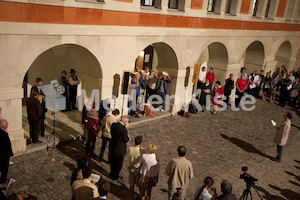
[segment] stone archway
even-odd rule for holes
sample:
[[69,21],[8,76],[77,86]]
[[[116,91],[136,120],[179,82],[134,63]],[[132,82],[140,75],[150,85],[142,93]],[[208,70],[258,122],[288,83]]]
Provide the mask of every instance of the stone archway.
[[[41,53],[33,62],[26,73],[27,83],[22,85],[27,87],[27,94],[24,94],[24,97],[29,97],[31,88],[35,83],[36,78],[39,77],[43,79],[43,85],[49,85],[52,80],[57,80],[59,84],[63,70],[68,73],[67,78],[70,74],[70,69],[75,69],[82,82],[78,88],[77,97],[81,95],[81,89],[85,90],[88,97],[90,97],[93,89],[101,89],[102,85],[102,70],[98,59],[88,50],[80,45],[72,44],[61,44],[53,47]],[[77,110],[73,110],[69,112],[56,112],[56,131],[59,141],[77,138],[82,135],[81,118],[81,113]],[[45,129],[45,135],[48,135],[52,133],[53,123],[53,118],[49,110],[46,114],[45,124],[47,125]],[[23,124],[24,134],[28,136],[29,126],[27,122],[27,117],[26,108],[23,106]],[[43,143],[47,143],[46,139],[42,139]]]
[[291,44],[289,41],[286,41],[282,43],[278,49],[276,54],[275,59],[277,61],[276,68],[281,66],[284,65],[289,69],[289,65],[292,51]]
[[259,73],[259,72],[262,68],[264,63],[265,55],[264,48],[263,44],[259,41],[254,41],[256,42],[252,42],[247,48],[243,56],[244,62],[244,66],[246,69],[246,73],[248,74],[252,73],[254,69]]
[[[141,52],[138,56],[135,62],[134,67],[138,67],[141,69],[145,69],[146,66],[150,67],[150,69],[159,71],[161,74],[163,71],[167,71],[170,74],[171,78],[171,83],[168,84],[168,95],[174,95],[176,90],[176,86],[178,73],[178,62],[177,57],[174,50],[173,51],[172,47],[167,44],[163,42],[157,42],[148,46],[144,49]],[[174,105],[174,99],[171,99],[171,103],[170,101],[171,107]]]
[[49,84],[51,80],[59,79],[61,77],[61,73],[64,69],[69,74],[71,68],[73,68],[77,71],[77,75],[81,78],[82,82],[82,88],[86,90],[88,96],[90,96],[92,89],[100,89],[102,82],[102,72],[100,64],[95,56],[88,50],[81,46],[73,44],[62,44],[49,49],[39,55],[31,65],[27,71],[27,75],[29,87],[35,84],[35,79],[40,76],[43,80],[44,84]]
[[197,62],[201,64],[201,65],[205,65],[207,66],[207,70],[209,70],[209,68],[213,68],[215,75],[215,81],[220,81],[223,85],[225,82],[227,69],[228,63],[228,52],[226,48],[222,43],[218,42],[214,42],[214,43],[209,44],[202,52]]

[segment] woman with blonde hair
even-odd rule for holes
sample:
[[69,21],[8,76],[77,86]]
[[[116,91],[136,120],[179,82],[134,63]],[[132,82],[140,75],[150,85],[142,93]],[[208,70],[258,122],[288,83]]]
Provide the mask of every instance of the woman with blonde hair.
[[[150,144],[148,147],[148,153],[143,154],[140,159],[139,162],[132,166],[129,166],[129,168],[137,168],[141,167],[140,175],[140,188],[142,200],[146,200],[144,199],[150,200],[151,198],[151,191],[153,186],[155,186],[158,181],[159,171],[159,164],[156,156],[157,146],[154,144]],[[147,196],[146,194],[147,191]]]

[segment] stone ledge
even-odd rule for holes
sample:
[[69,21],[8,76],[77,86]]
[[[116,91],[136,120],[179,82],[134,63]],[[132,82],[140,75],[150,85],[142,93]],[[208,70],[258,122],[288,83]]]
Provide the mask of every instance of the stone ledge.
[[23,98],[23,89],[21,88],[2,88],[4,89],[0,89],[0,101],[2,101],[14,99],[18,99]]
[[12,147],[14,155],[15,156],[21,155],[26,153],[26,142],[25,138],[21,138],[23,139],[13,140],[11,140]]

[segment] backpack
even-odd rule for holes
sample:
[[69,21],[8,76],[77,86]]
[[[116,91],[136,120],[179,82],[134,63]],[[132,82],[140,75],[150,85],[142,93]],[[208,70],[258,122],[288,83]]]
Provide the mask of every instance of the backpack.
[[194,103],[191,102],[188,107],[188,111],[193,114],[195,114],[199,111],[198,110],[194,104]]

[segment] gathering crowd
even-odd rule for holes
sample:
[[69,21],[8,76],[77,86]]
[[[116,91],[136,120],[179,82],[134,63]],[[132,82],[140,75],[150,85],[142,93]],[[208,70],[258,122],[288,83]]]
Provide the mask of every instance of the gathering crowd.
[[[217,110],[218,106],[223,98],[225,103],[229,106],[229,100],[233,98],[230,97],[234,94],[236,95],[234,102],[236,108],[239,107],[240,102],[245,93],[253,96],[256,98],[260,98],[260,92],[262,89],[262,100],[266,101],[268,96],[270,99],[270,103],[273,104],[276,99],[276,95],[279,90],[279,101],[278,105],[284,107],[288,103],[292,108],[300,107],[300,97],[299,93],[300,89],[300,67],[297,72],[293,71],[288,73],[284,65],[280,68],[278,67],[271,77],[271,72],[265,73],[262,69],[259,74],[255,68],[251,74],[247,75],[246,68],[243,67],[238,75],[236,83],[234,83],[234,76],[232,73],[225,81],[224,89],[219,81],[216,81],[213,90],[212,86],[215,79],[215,76],[212,67],[207,74],[205,66],[200,70],[198,83],[196,88],[201,90],[199,102],[202,107],[202,112],[204,112],[206,108],[206,97],[212,95],[212,102],[214,106],[213,114],[217,114]],[[235,84],[236,84],[236,90],[234,93],[233,91]],[[217,96],[217,98],[213,97]]]
[[[110,105],[110,101],[102,100],[98,113],[92,103],[87,99],[82,112],[82,122],[84,129],[82,140],[86,148],[86,157],[80,158],[77,163],[77,167],[71,176],[72,200],[99,199],[106,199],[111,187],[108,181],[101,179],[97,182],[91,180],[92,170],[88,163],[88,159],[98,157],[99,161],[108,163],[110,167],[109,179],[117,181],[124,179],[120,174],[123,164],[124,156],[128,156],[130,199],[151,199],[151,189],[159,182],[160,162],[156,154],[157,146],[151,143],[146,150],[142,147],[143,139],[140,135],[134,138],[134,146],[127,147],[127,143],[131,140],[126,127],[129,121],[128,117],[124,115],[118,118],[121,112],[117,109],[106,110],[104,104]],[[234,105],[238,107],[241,99],[245,92],[259,99],[262,88],[262,100],[266,100],[270,95],[270,103],[274,103],[278,89],[279,91],[279,105],[283,107],[288,103],[293,107],[299,106],[300,70],[288,73],[284,65],[271,75],[268,71],[265,76],[262,69],[258,75],[256,70],[247,76],[245,67],[241,69],[236,83],[232,73],[227,80],[223,90],[220,81],[216,81],[212,91],[212,87],[215,77],[212,67],[207,74],[205,66],[200,70],[197,88],[201,90],[198,101],[205,111],[207,95],[217,96],[222,94],[226,97],[224,101],[228,103],[235,84],[237,97]],[[192,163],[185,157],[187,150],[183,145],[177,148],[178,157],[171,159],[165,167],[165,172],[168,177],[168,199],[184,199],[190,180],[194,177]],[[145,103],[152,94],[158,94],[164,100],[168,92],[167,85],[172,79],[166,71],[161,76],[157,70],[150,73],[148,66],[145,71],[138,69],[132,74],[129,89],[129,96],[134,89],[136,95],[131,99],[136,102],[140,94],[141,88],[146,92]],[[42,88],[42,78],[36,78],[36,85],[32,87],[31,96],[26,102],[30,132],[30,137],[33,143],[40,143],[39,134],[44,137],[44,122],[46,110]],[[206,177],[201,187],[196,191],[194,199],[208,200],[212,199],[227,200],[237,200],[232,191],[232,184],[225,179],[221,184],[221,194],[217,195],[216,189],[212,187],[214,181],[212,177]],[[13,155],[9,138],[7,132],[8,122],[1,118],[1,109],[0,107],[1,143],[0,148],[1,182],[7,182],[7,175],[9,163],[9,158]],[[67,73],[63,70],[60,84],[66,88],[63,94],[67,100],[66,111],[76,108],[77,85],[81,82],[75,70],[71,68],[71,76],[67,78]],[[291,125],[291,113],[285,113],[283,117],[285,121],[280,125],[276,126],[278,132],[275,138],[278,154],[274,161],[281,162],[283,146],[286,144]],[[102,145],[98,156],[94,152],[97,137],[102,139]],[[137,110],[129,110],[128,114],[138,118]],[[216,108],[220,101],[213,101],[214,109],[212,114],[217,114]],[[104,153],[108,145],[108,157],[104,160]],[[135,185],[139,191],[139,196],[135,197]],[[162,102],[161,109],[165,108]]]

